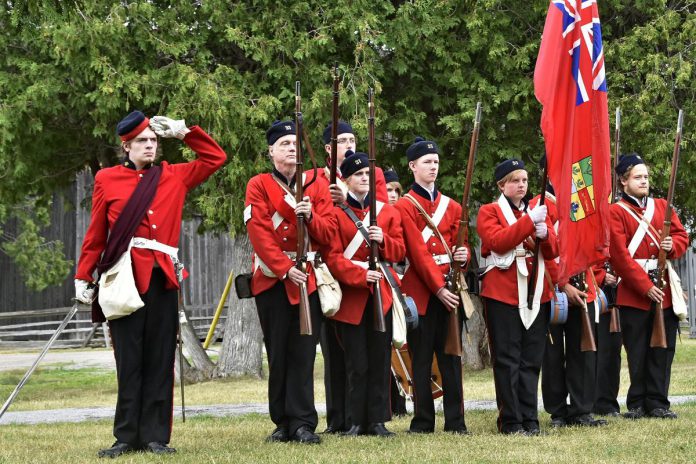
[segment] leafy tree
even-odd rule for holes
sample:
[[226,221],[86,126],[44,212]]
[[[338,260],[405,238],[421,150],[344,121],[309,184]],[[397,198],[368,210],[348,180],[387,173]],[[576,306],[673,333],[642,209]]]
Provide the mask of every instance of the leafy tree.
[[[294,80],[302,80],[305,121],[318,153],[322,152],[319,134],[330,117],[331,66],[337,61],[342,72],[341,115],[357,127],[360,148],[365,148],[367,88],[376,88],[378,149],[382,164],[396,166],[408,185],[404,150],[417,134],[436,139],[443,150],[441,189],[452,196],[461,194],[469,135],[476,101],[485,104],[480,147],[472,192],[475,202],[489,202],[493,197],[492,166],[505,157],[518,156],[533,164],[544,149],[539,127],[540,108],[533,95],[532,76],[547,7],[546,2],[506,2],[495,0],[445,0],[320,2],[316,0],[276,2],[261,0],[233,3],[221,0],[101,2],[93,0],[28,2],[4,1],[0,18],[0,224],[18,216],[23,227],[16,237],[3,236],[2,249],[23,265],[44,262],[31,272],[36,289],[65,278],[69,266],[40,236],[52,193],[70,183],[76,173],[88,166],[93,172],[118,160],[118,141],[114,133],[115,123],[131,109],[185,118],[213,133],[231,157],[225,168],[197,191],[187,211],[204,216],[206,229],[240,231],[246,178],[268,168],[264,131],[276,118],[292,116]],[[599,4],[602,17],[611,110],[620,104],[623,111],[623,150],[641,152],[654,167],[654,185],[658,191],[666,187],[677,107],[688,113],[683,147],[686,160],[695,143],[692,121],[696,114],[696,2],[683,0],[607,0]],[[681,194],[675,199],[688,223],[693,223],[696,197]],[[189,158],[191,153],[168,141],[162,144],[162,157],[174,161]],[[694,174],[693,163],[683,162],[679,173],[683,188]]]

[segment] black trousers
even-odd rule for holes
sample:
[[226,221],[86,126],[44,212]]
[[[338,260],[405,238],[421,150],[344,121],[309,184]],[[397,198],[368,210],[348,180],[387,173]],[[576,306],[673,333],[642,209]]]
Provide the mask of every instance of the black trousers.
[[321,310],[317,292],[312,293],[309,298],[313,335],[300,335],[299,322],[299,305],[291,305],[288,299],[284,283],[279,281],[276,285],[255,297],[256,303],[269,363],[268,393],[269,397],[269,411],[272,421],[279,427],[287,428],[291,436],[301,427],[306,426],[314,432],[318,422],[318,418],[314,403],[313,380],[313,371],[321,320]]
[[620,407],[617,399],[620,385],[621,353],[622,337],[622,333],[610,333],[609,329],[611,317],[610,313],[600,314],[600,320],[597,331],[597,377],[593,412],[597,414],[607,414],[620,411]]
[[337,431],[346,430],[351,425],[347,413],[347,397],[346,393],[347,381],[344,352],[339,337],[336,321],[326,318],[322,318],[322,327],[320,337],[320,342],[324,363],[324,380],[326,400],[326,416],[327,426]]
[[[596,380],[597,352],[581,352],[581,341],[582,313],[585,309],[575,306],[570,306],[568,315],[567,322],[561,325],[550,325],[549,329],[553,342],[547,336],[542,368],[542,396],[545,410],[554,418],[571,418],[592,412],[595,398]],[[596,339],[596,325],[594,321],[595,307],[594,303],[588,303],[588,311]]]
[[435,425],[435,416],[434,401],[432,397],[431,378],[433,355],[437,356],[438,364],[442,378],[444,419],[445,417],[444,430],[456,430],[465,428],[462,377],[461,357],[444,354],[444,349],[448,324],[449,312],[435,295],[431,295],[425,315],[419,317],[418,327],[407,334],[407,340],[412,356],[414,403],[414,416],[409,427],[413,431],[433,432]]
[[403,415],[407,414],[406,402],[406,398],[401,395],[397,382],[394,375],[390,375],[391,378],[390,383],[390,393],[391,413],[394,415]]
[[146,305],[128,316],[110,321],[109,325],[113,343],[118,383],[118,393],[114,424],[114,435],[117,441],[137,446],[144,445],[151,442],[169,443],[171,435],[173,411],[174,366],[178,316],[177,307],[178,301],[177,290],[165,288],[166,278],[161,269],[155,268],[152,273],[150,285],[146,293],[140,296]]
[[497,403],[499,414],[497,422],[499,431],[505,432],[517,426],[538,426],[538,400],[537,396],[539,376],[544,354],[546,336],[550,315],[549,303],[542,304],[538,315],[529,329],[525,329],[520,318],[517,306],[512,306],[490,298],[484,298],[484,303],[493,367]]
[[669,408],[668,392],[671,374],[671,367],[675,352],[676,336],[678,328],[678,320],[671,308],[664,309],[664,318],[667,342],[667,348],[650,348],[650,341],[654,316],[654,311],[649,311],[628,307],[621,307],[620,311],[623,340],[627,355],[630,379],[630,385],[627,397],[627,406],[630,410],[641,406],[648,412],[656,408]]
[[352,425],[360,425],[365,427],[369,424],[387,422],[390,418],[389,403],[390,383],[389,385],[392,331],[392,316],[390,312],[385,315],[386,329],[385,333],[373,330],[373,316],[372,299],[369,298],[359,325],[354,325],[341,322],[337,323],[345,351],[346,372],[348,379],[348,391],[347,395],[349,407],[348,414]]

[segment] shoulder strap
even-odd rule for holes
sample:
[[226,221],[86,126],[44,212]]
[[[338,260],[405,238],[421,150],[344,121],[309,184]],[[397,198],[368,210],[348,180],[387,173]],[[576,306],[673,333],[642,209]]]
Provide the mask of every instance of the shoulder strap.
[[648,206],[644,215],[639,216],[636,211],[624,202],[620,201],[617,204],[629,213],[638,223],[638,227],[628,247],[629,254],[632,258],[643,239],[646,234],[659,246],[660,242],[658,238],[660,235],[651,223],[654,212],[654,202],[649,199]]
[[114,224],[108,236],[105,250],[97,267],[98,273],[100,274],[112,267],[119,258],[128,248],[130,242],[134,235],[136,230],[150,206],[156,193],[162,170],[161,166],[153,165],[142,178],[131,195],[126,205]]
[[[450,259],[450,263],[454,262],[452,253],[449,246],[442,235],[439,230],[425,210],[422,207],[417,200],[410,195],[410,192],[403,196],[408,199],[416,208],[421,215],[425,220],[426,224],[439,239],[442,243]],[[442,196],[441,201],[449,197]]]
[[[364,225],[365,221],[361,221],[350,208],[345,204],[341,204],[340,207],[350,218],[354,223],[358,231],[344,251],[344,257],[351,259],[359,248],[363,240],[367,243],[370,244],[369,234]],[[378,201],[376,214],[379,215],[384,203]],[[369,221],[370,212],[369,212],[364,220]],[[360,237],[362,234],[362,241]]]

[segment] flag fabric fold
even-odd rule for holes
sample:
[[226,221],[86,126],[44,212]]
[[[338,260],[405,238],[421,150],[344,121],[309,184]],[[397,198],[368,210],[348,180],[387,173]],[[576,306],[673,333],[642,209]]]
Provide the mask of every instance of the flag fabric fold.
[[561,282],[595,264],[601,263],[608,257],[609,235],[609,197],[611,189],[611,153],[606,79],[600,20],[598,12],[597,0],[551,0],[549,7],[534,75],[535,96],[543,106],[541,126],[546,148],[548,176],[555,190],[559,217],[560,273],[559,277]]

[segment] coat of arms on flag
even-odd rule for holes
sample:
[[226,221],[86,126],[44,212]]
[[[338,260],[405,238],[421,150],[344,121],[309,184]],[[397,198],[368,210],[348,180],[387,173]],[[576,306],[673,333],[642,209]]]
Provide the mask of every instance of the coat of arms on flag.
[[586,217],[596,213],[596,209],[594,203],[594,191],[592,179],[592,158],[589,156],[580,160],[572,165],[571,170],[573,178],[571,200],[571,208],[570,217],[572,221],[576,222],[586,218]]

